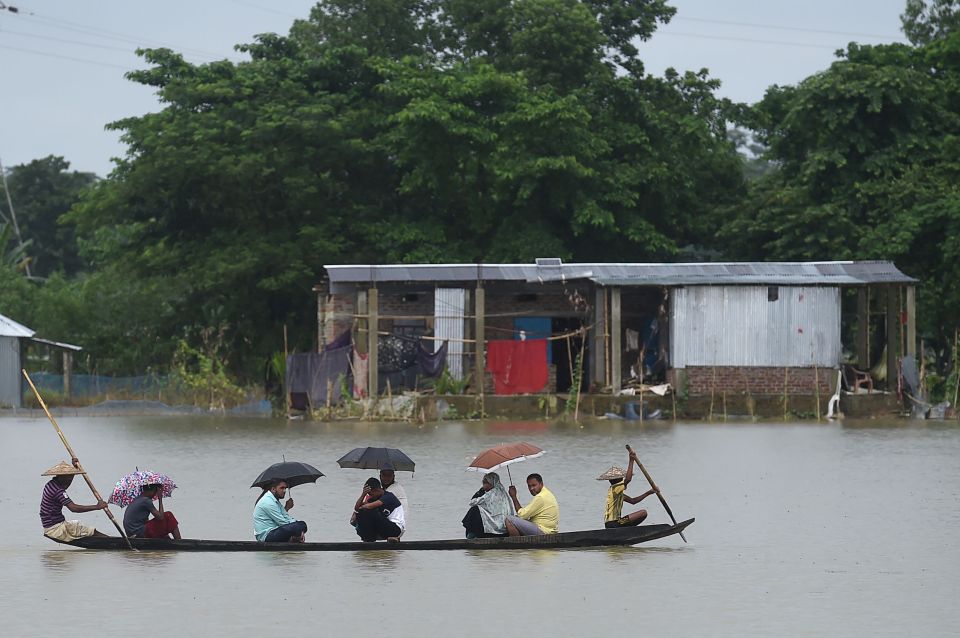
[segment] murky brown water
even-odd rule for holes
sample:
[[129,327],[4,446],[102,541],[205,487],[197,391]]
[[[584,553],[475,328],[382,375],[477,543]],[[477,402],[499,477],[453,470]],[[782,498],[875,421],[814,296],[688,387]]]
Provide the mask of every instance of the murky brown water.
[[[310,540],[356,540],[346,518],[367,472],[337,469],[336,459],[353,447],[370,444],[400,447],[418,463],[416,475],[399,474],[412,501],[408,539],[461,537],[465,502],[479,484],[479,475],[462,471],[476,451],[503,442],[528,439],[549,451],[544,458],[513,466],[515,480],[538,470],[560,501],[562,530],[597,528],[602,522],[605,486],[593,478],[613,463],[625,463],[624,443],[634,444],[679,519],[696,516],[686,546],[677,536],[634,548],[527,552],[451,552],[255,554],[100,553],[62,548],[42,538],[37,513],[43,470],[66,456],[46,419],[0,419],[0,635],[19,636],[65,631],[77,636],[184,635],[248,636],[316,634],[370,636],[496,635],[591,636],[614,631],[677,636],[863,635],[954,636],[960,619],[960,547],[955,540],[960,521],[960,428],[953,424],[644,424],[602,421],[582,426],[534,423],[328,424],[240,419],[115,417],[99,419],[61,418],[61,425],[102,493],[134,466],[168,472],[181,486],[166,504],[180,518],[185,537],[249,539],[255,490],[246,488],[255,476],[282,456],[313,463],[328,475],[316,484],[295,488],[296,515],[310,523]],[[93,502],[79,479],[69,491],[77,503]],[[668,521],[657,501],[646,501],[653,522]],[[78,515],[107,531],[111,525],[101,513]],[[641,492],[640,477],[629,493]]]

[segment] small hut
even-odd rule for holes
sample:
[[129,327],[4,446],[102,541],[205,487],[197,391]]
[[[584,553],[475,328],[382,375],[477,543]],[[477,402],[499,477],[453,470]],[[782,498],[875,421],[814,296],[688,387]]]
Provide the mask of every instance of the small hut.
[[0,407],[20,408],[23,404],[23,381],[22,372],[25,341],[41,344],[62,351],[63,357],[64,391],[69,395],[73,353],[82,350],[79,346],[47,340],[35,337],[35,331],[5,316],[0,313]]

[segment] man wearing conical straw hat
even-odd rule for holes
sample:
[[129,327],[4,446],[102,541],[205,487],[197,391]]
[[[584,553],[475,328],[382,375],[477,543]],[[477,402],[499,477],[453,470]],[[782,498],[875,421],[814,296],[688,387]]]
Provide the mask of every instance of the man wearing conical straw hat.
[[62,512],[63,506],[75,514],[107,509],[107,503],[100,501],[94,505],[79,505],[74,503],[66,493],[66,489],[70,486],[76,474],[80,474],[81,470],[65,462],[61,462],[41,474],[54,477],[44,486],[39,512],[45,536],[57,541],[66,542],[90,536],[107,536],[77,520],[66,521]]
[[657,492],[653,488],[638,497],[630,497],[625,494],[626,487],[632,479],[634,464],[638,462],[635,451],[630,450],[628,467],[625,472],[621,467],[614,465],[604,473],[599,476],[596,480],[607,480],[611,483],[607,496],[605,516],[605,528],[612,528],[627,527],[639,525],[646,518],[648,513],[645,509],[641,509],[622,517],[622,509],[624,501],[632,505],[636,504]]

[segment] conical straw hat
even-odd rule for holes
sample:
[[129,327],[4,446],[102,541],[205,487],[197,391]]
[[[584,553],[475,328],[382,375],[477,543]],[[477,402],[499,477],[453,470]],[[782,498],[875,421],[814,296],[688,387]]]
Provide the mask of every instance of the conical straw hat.
[[81,470],[78,469],[64,461],[62,461],[41,474],[41,476],[50,476],[71,475],[82,474]]
[[597,480],[609,480],[620,479],[625,478],[626,474],[625,470],[617,465],[613,465],[604,473],[597,477]]

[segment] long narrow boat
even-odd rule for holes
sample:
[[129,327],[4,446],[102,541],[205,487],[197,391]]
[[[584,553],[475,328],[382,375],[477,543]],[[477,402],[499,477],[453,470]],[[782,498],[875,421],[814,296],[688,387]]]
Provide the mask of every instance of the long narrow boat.
[[[134,549],[149,551],[203,551],[226,552],[257,551],[388,551],[411,550],[508,550],[576,548],[633,545],[677,534],[696,520],[692,518],[674,525],[660,524],[624,528],[566,532],[551,535],[452,540],[403,541],[398,543],[328,542],[286,543],[265,543],[254,541],[239,541],[184,539],[180,540],[131,538]],[[125,540],[119,537],[88,537],[63,544],[93,550],[129,550]]]

